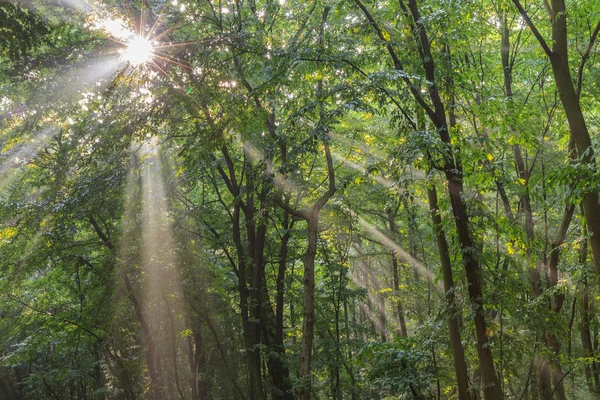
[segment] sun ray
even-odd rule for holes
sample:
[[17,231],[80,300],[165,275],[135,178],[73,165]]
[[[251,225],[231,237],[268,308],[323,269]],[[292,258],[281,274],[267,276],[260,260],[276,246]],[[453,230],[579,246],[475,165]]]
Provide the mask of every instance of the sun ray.
[[10,184],[16,178],[18,170],[30,163],[39,153],[42,149],[49,141],[58,128],[54,126],[49,126],[38,131],[30,138],[24,139],[18,144],[12,148],[0,154],[0,189]]
[[127,46],[127,43],[117,39],[111,37],[107,37],[107,39],[116,43],[120,44],[124,46]]
[[152,64],[158,68],[160,72],[162,72],[165,76],[166,77],[172,81],[174,80],[167,74],[167,73],[164,69],[160,67],[156,61],[152,60]]
[[156,54],[155,53],[155,57],[162,60],[166,62],[169,62],[174,64],[191,70],[191,67],[188,65],[183,64],[178,62]]
[[[162,321],[168,319],[181,325],[183,308],[180,271],[172,224],[169,218],[169,200],[165,181],[163,164],[158,140],[154,137],[140,147],[144,162],[141,168],[141,228],[142,244],[141,255],[143,278],[141,284],[143,301],[149,311],[148,316],[150,327],[159,345],[165,342],[165,329]],[[160,351],[168,354],[171,350],[168,346],[164,346]],[[179,316],[173,319],[173,315]]]
[[177,29],[182,25],[175,25],[173,26],[168,28],[163,31],[156,36],[152,38],[152,41],[157,41],[161,39],[164,36],[168,34],[169,34],[176,29]]
[[154,48],[159,49],[169,48],[174,47],[186,46],[196,44],[202,43],[202,41],[190,41],[192,42],[188,42],[172,43],[160,45],[160,44],[154,46]]
[[155,19],[155,20],[153,24],[148,32],[146,36],[149,40],[153,40],[152,35],[154,32],[154,31],[158,25],[161,18],[160,15]]
[[[404,249],[373,225],[366,221],[360,216],[350,209],[346,207],[347,212],[351,215],[357,218],[360,226],[375,239],[390,250],[394,251],[397,257],[405,262],[410,264],[423,276],[432,282],[433,282],[435,278],[434,274],[430,271],[419,261],[406,252]],[[440,288],[442,288],[441,282],[436,285]]]
[[142,37],[144,28],[143,29],[144,23],[143,16],[144,12],[144,8],[145,2],[143,1],[141,1],[140,15],[139,30],[138,36]]
[[[156,53],[168,58],[171,60],[176,61],[181,63],[185,63],[186,62],[178,58],[163,51],[158,51],[157,49]],[[156,48],[155,46],[154,48]]]

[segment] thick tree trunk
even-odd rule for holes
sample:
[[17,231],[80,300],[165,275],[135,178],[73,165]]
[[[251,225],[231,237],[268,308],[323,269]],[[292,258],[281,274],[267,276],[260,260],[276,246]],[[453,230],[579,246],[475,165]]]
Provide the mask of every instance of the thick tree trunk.
[[[588,165],[591,171],[597,171],[596,160],[590,136],[580,104],[579,95],[576,90],[570,71],[568,58],[567,17],[564,0],[552,0],[551,3],[553,16],[552,21],[552,41],[553,45],[552,52],[549,56],[559,96],[565,112],[569,126],[571,137],[575,144],[578,156],[581,162]],[[592,191],[583,194],[583,203],[587,227],[590,233],[590,244],[597,272],[600,273],[600,209],[598,191]]]
[[[484,387],[484,395],[487,400],[497,400],[503,397],[495,369],[492,354],[488,342],[483,296],[481,269],[475,254],[476,249],[470,235],[469,228],[469,221],[462,195],[463,190],[461,169],[458,165],[448,164],[445,169],[451,203],[464,263],[468,286],[468,292],[473,308],[478,352]],[[443,125],[443,129],[447,128]]]
[[263,336],[266,345],[269,350],[267,356],[267,362],[268,372],[272,380],[274,389],[272,394],[273,398],[278,399],[293,400],[294,396],[289,378],[289,371],[284,362],[285,357],[283,317],[284,317],[284,282],[288,259],[288,243],[291,236],[289,218],[289,214],[285,211],[283,227],[285,231],[280,244],[278,272],[276,287],[276,300],[275,311],[273,311],[267,290],[264,274],[262,286],[263,294],[262,304],[263,304],[262,314],[264,321],[262,325],[263,331]]
[[233,239],[238,253],[238,289],[240,296],[240,305],[247,364],[249,384],[249,396],[250,400],[258,400],[264,398],[264,393],[261,373],[260,338],[260,327],[257,320],[251,320],[250,307],[249,303],[250,295],[247,285],[248,280],[247,275],[245,257],[245,253],[242,244],[240,221],[240,206],[236,203],[234,206],[232,231],[233,235]]
[[438,203],[437,192],[432,182],[428,189],[428,199],[433,228],[437,243],[440,256],[440,260],[444,285],[446,304],[449,310],[448,328],[454,363],[454,366],[460,400],[469,400],[471,397],[469,393],[468,371],[463,348],[461,340],[460,327],[458,316],[459,311],[456,306],[451,262],[450,258],[449,249],[446,239],[439,210]]

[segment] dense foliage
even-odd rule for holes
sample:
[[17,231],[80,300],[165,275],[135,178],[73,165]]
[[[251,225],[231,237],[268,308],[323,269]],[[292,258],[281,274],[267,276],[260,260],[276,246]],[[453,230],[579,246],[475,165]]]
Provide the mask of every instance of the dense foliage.
[[73,0],[0,1],[0,399],[172,399],[189,400],[220,399],[590,399],[600,397],[600,321],[598,312],[600,260],[600,177],[596,158],[600,115],[600,3],[594,0],[392,0],[199,0],[92,2]]

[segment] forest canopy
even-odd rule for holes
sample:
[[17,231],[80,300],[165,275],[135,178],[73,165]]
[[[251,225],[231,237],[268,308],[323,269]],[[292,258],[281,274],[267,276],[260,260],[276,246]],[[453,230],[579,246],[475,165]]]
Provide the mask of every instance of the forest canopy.
[[0,0],[0,399],[12,400],[401,399],[509,400],[594,399],[600,397],[600,176],[598,162],[600,119],[600,2],[594,0],[209,0]]

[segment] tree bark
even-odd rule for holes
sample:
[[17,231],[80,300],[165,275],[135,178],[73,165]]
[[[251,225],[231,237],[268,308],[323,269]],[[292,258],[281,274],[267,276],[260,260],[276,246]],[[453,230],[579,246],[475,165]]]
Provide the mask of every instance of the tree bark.
[[308,247],[303,259],[304,267],[303,285],[304,289],[303,302],[303,334],[299,370],[299,376],[302,380],[302,387],[299,393],[299,397],[303,400],[310,400],[312,347],[314,338],[314,297],[315,293],[314,286],[314,275],[315,259],[317,251],[318,215],[313,213],[307,221],[307,231]]
[[444,230],[438,204],[437,192],[434,184],[430,182],[427,193],[432,224],[438,247],[443,278],[446,304],[449,313],[448,322],[448,328],[454,363],[455,374],[457,382],[459,398],[461,400],[471,400],[469,390],[468,371],[461,339],[460,328],[458,317],[459,310],[456,306],[451,262],[449,253],[449,249]]

